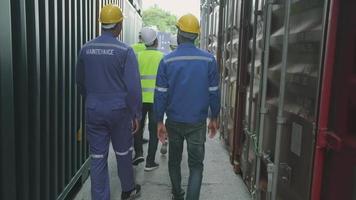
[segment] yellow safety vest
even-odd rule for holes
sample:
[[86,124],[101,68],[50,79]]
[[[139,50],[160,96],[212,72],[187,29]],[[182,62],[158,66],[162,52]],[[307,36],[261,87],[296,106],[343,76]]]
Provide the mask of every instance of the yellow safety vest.
[[146,49],[146,45],[145,47],[144,43],[136,43],[132,45],[132,47],[137,57],[137,54],[141,51],[142,51]]
[[153,103],[156,80],[157,73],[160,62],[163,57],[163,53],[155,49],[151,49],[149,48],[147,49],[142,51],[138,53],[138,60],[140,73],[141,77],[142,95],[142,101],[145,103]]

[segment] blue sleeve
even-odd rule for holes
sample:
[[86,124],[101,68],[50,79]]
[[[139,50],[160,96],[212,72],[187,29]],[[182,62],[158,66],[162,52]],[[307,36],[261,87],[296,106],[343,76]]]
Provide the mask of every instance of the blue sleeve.
[[167,106],[168,90],[169,88],[168,81],[166,73],[166,65],[163,59],[162,59],[159,66],[157,74],[156,83],[156,87],[154,95],[154,111],[156,115],[156,118],[157,122],[163,122],[164,114],[166,111]]
[[126,86],[127,91],[127,95],[126,102],[129,109],[131,113],[133,118],[137,119],[141,119],[142,111],[142,94],[140,78],[138,67],[138,63],[135,55],[132,49],[133,48],[129,48],[125,61],[124,65],[124,69],[123,80]]
[[76,67],[76,81],[80,95],[81,94],[85,99],[86,95],[85,81],[85,77],[84,64],[82,58],[82,51],[81,51],[78,57],[78,59]]
[[217,63],[214,57],[213,60],[209,66],[209,103],[211,112],[211,116],[209,116],[213,119],[216,119],[218,116],[220,112],[220,100],[219,75],[217,64]]

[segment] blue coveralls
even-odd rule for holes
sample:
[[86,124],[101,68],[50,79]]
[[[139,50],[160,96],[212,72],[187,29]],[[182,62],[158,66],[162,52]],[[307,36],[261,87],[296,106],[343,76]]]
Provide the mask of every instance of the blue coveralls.
[[210,107],[211,113],[210,117],[216,119],[220,111],[220,100],[219,77],[218,69],[216,61],[213,55],[197,48],[193,44],[187,43],[179,45],[177,49],[171,53],[167,55],[161,60],[157,75],[154,102],[154,106],[158,121],[162,123],[165,112],[167,114],[167,118],[177,122],[188,123],[192,124],[201,122],[206,120],[208,116],[208,110]]
[[174,199],[184,199],[184,192],[181,186],[181,170],[180,166],[182,158],[183,146],[185,140],[187,144],[188,158],[188,163],[190,171],[187,191],[186,200],[198,200],[200,195],[200,191],[203,175],[203,162],[205,155],[206,121],[210,107],[212,119],[217,119],[220,111],[220,100],[219,77],[217,63],[213,55],[199,49],[190,43],[179,44],[178,49],[167,55],[161,60],[157,75],[154,103],[154,108],[158,122],[163,122],[164,112],[167,116],[166,125],[168,133],[169,145],[169,158],[168,165]]
[[109,32],[104,32],[102,35],[84,45],[80,53],[77,65],[77,82],[80,92],[85,99],[86,107],[86,124],[87,136],[90,147],[91,163],[91,188],[93,200],[110,200],[110,191],[107,160],[109,148],[110,138],[117,158],[118,172],[121,183],[122,191],[130,191],[135,187],[132,163],[133,137],[131,127],[131,123],[134,118],[140,119],[141,115],[142,99],[140,78],[137,60],[132,48],[119,41]]

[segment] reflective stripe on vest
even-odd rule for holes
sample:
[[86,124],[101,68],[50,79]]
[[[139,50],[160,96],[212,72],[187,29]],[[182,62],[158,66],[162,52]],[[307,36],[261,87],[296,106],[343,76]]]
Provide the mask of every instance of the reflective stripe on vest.
[[141,75],[141,80],[156,80],[156,75]]
[[152,88],[142,88],[142,92],[149,92],[154,93],[154,90],[156,89]]

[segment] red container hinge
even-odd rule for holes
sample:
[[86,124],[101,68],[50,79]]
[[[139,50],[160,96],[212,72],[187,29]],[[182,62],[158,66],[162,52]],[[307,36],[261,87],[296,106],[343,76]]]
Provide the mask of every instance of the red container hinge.
[[333,132],[329,131],[322,131],[320,135],[323,137],[323,143],[325,148],[327,148],[331,149],[335,151],[341,151],[341,150],[343,146],[343,142],[342,138],[338,136],[338,135]]
[[331,149],[335,151],[339,151],[341,150],[343,145],[343,139],[333,132],[326,130],[324,130],[320,129],[319,132],[318,136],[318,140],[317,145],[319,149],[327,148]]

